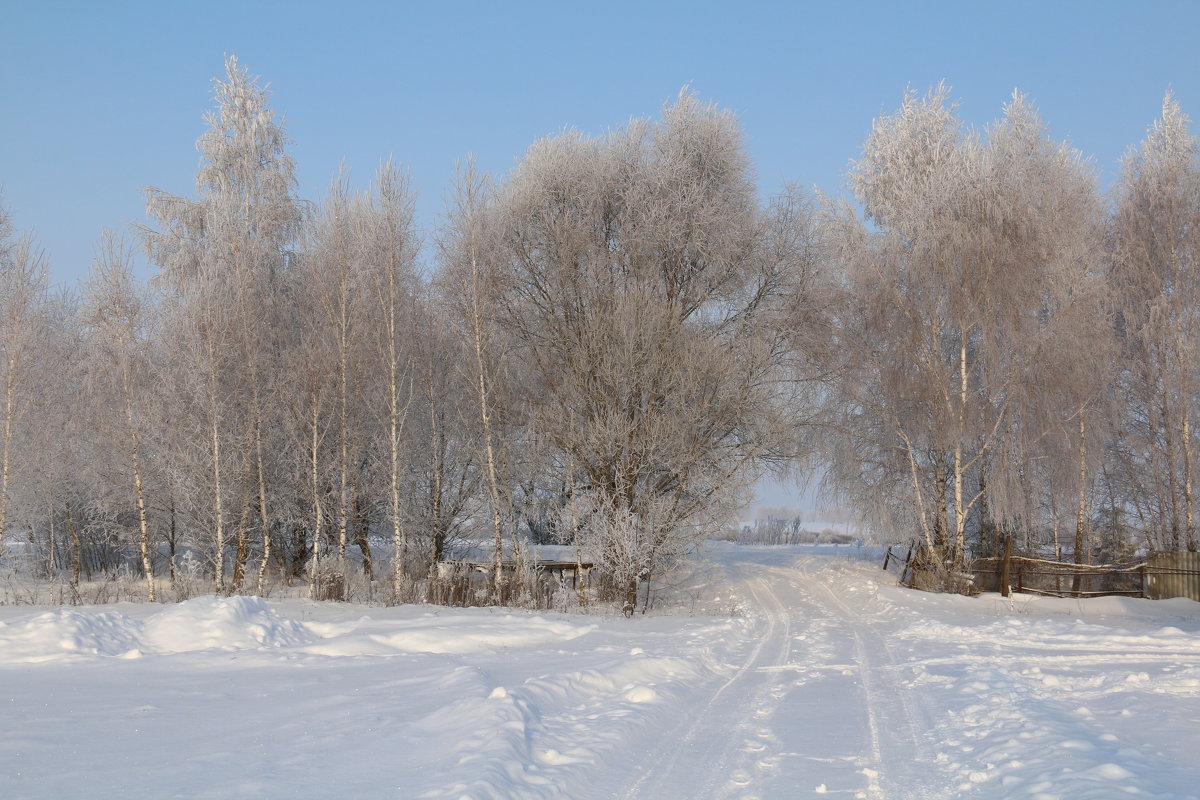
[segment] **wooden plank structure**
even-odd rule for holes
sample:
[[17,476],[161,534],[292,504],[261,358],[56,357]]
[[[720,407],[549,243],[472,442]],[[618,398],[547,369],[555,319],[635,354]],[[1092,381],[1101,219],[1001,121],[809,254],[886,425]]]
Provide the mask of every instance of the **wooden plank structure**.
[[[563,585],[570,579],[570,586],[574,589],[586,580],[594,566],[593,562],[550,560],[539,559],[527,562],[534,570],[555,579]],[[491,575],[495,566],[495,561],[450,561],[441,563],[452,568],[456,567]],[[521,563],[510,559],[506,559],[501,562],[501,571],[515,573]]]
[[1156,599],[1164,599],[1176,597],[1186,597],[1200,602],[1200,552],[1160,552],[1150,554],[1147,563],[1147,596]]

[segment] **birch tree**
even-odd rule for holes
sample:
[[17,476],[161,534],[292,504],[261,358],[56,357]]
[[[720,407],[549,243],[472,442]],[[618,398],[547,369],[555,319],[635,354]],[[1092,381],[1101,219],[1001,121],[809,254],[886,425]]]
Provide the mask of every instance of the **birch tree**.
[[491,188],[488,178],[475,170],[473,162],[468,161],[457,177],[446,230],[439,243],[443,269],[455,285],[449,290],[463,325],[478,416],[484,477],[493,538],[493,595],[499,600],[504,592],[504,533],[509,532],[514,558],[519,556],[512,510],[511,487],[501,480],[501,450],[497,399],[500,383],[498,375],[502,360],[496,344],[498,338],[493,327],[498,299],[498,274],[489,239],[496,229],[487,225]]
[[1126,158],[1114,201],[1112,278],[1120,300],[1120,327],[1125,353],[1122,385],[1129,404],[1130,423],[1118,449],[1132,502],[1145,527],[1151,548],[1194,551],[1197,547],[1194,472],[1198,402],[1196,378],[1200,354],[1200,163],[1197,159],[1197,141],[1178,102],[1169,94],[1164,98],[1161,115],[1138,148]]
[[287,377],[286,396],[290,413],[293,453],[293,473],[302,477],[300,485],[307,505],[308,555],[307,560],[311,596],[317,597],[318,585],[330,578],[326,570],[328,529],[327,522],[333,499],[329,493],[334,479],[331,474],[327,440],[332,420],[337,418],[328,412],[336,395],[336,380],[332,379],[328,365],[337,356],[326,338],[318,333],[322,314],[313,308],[315,300],[302,301],[293,307],[297,313],[299,334],[293,338],[284,357],[285,373]]
[[13,457],[14,446],[18,431],[33,399],[29,394],[29,378],[34,367],[33,353],[45,325],[44,307],[47,284],[44,256],[30,234],[15,237],[7,210],[0,205],[0,390],[3,394],[0,398],[0,556],[4,550],[10,494],[16,468]]
[[34,359],[37,368],[29,375],[30,388],[40,400],[30,407],[18,438],[19,459],[38,466],[22,475],[12,511],[25,512],[19,524],[44,534],[47,575],[54,576],[68,569],[71,585],[78,585],[82,570],[82,545],[76,521],[82,517],[82,507],[91,499],[99,482],[92,415],[83,412],[89,407],[85,393],[85,365],[87,349],[75,293],[65,290],[49,294],[45,311],[46,323],[40,334]]
[[122,422],[125,450],[138,526],[137,548],[141,566],[147,580],[147,600],[153,603],[157,600],[151,551],[152,546],[147,497],[147,478],[143,448],[145,403],[143,398],[150,375],[148,331],[145,300],[128,274],[131,255],[128,246],[109,232],[101,238],[87,290],[87,321],[92,330],[97,356],[112,390],[110,395],[119,407],[118,415]]
[[393,534],[393,592],[396,597],[403,596],[406,576],[405,567],[410,555],[411,544],[405,523],[404,484],[408,471],[404,462],[405,436],[416,388],[414,348],[417,281],[415,262],[419,244],[414,223],[414,198],[407,180],[394,164],[388,162],[381,165],[376,175],[374,195],[360,209],[357,230],[365,272],[363,289],[373,332],[367,345],[373,362],[381,365],[383,413],[375,418],[385,429],[387,517]]
[[[1019,92],[1005,108],[1003,118],[984,134],[966,131],[956,117],[945,87],[939,86],[923,97],[908,93],[899,111],[876,121],[850,180],[865,213],[865,226],[846,209],[832,214],[838,258],[844,269],[840,335],[848,375],[834,402],[835,426],[856,458],[841,460],[834,473],[846,486],[864,487],[906,476],[908,499],[899,519],[912,519],[929,549],[954,566],[966,553],[968,524],[973,510],[988,497],[989,465],[1014,426],[1030,369],[1046,360],[1057,289],[1096,270],[1095,251],[1087,235],[1095,230],[1098,210],[1093,177],[1075,150],[1049,140],[1031,104]],[[1003,517],[1013,509],[1003,495],[991,497],[989,513]],[[902,497],[894,483],[881,497]]]
[[326,352],[331,353],[335,377],[333,412],[336,416],[337,456],[336,548],[337,570],[344,574],[351,514],[350,487],[355,478],[351,476],[351,439],[354,432],[351,420],[351,367],[359,337],[357,299],[363,289],[355,227],[355,198],[350,193],[347,176],[344,169],[331,186],[317,220],[314,246],[307,255],[301,279],[308,284],[308,295],[318,306],[321,316],[311,322],[310,336],[329,338]]
[[[162,282],[180,298],[181,323],[193,329],[205,354],[212,487],[217,589],[224,590],[225,523],[232,496],[253,497],[258,507],[264,555],[269,547],[269,527],[263,446],[264,414],[271,388],[272,356],[279,348],[270,339],[277,329],[279,287],[303,219],[303,209],[295,197],[294,165],[285,150],[287,142],[283,127],[268,105],[266,91],[232,56],[227,58],[225,79],[214,81],[215,109],[204,116],[209,128],[198,141],[202,164],[196,180],[200,199],[190,200],[155,189],[147,189],[147,212],[158,228],[143,228],[148,252],[161,271]],[[250,489],[230,493],[233,476],[223,468],[221,449],[238,448],[241,460],[250,465]],[[241,584],[247,554],[245,521],[238,529],[233,588]]]

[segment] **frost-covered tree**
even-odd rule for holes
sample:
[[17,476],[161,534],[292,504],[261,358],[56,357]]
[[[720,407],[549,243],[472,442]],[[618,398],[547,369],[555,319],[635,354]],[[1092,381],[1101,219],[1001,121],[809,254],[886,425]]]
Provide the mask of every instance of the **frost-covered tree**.
[[52,577],[67,569],[71,583],[77,585],[84,569],[80,522],[85,516],[85,506],[93,501],[100,479],[96,473],[99,462],[94,449],[95,420],[85,396],[85,365],[87,349],[79,318],[77,296],[71,291],[58,291],[47,296],[46,323],[38,338],[30,387],[38,402],[31,404],[15,443],[20,462],[38,465],[37,469],[25,471],[17,485],[10,520],[28,530],[38,544],[46,574]]
[[363,265],[362,286],[367,358],[378,367],[375,393],[370,395],[366,405],[377,410],[366,419],[367,424],[381,426],[382,445],[375,474],[381,478],[379,488],[386,497],[386,517],[393,534],[393,593],[403,597],[406,577],[405,566],[411,554],[411,541],[405,519],[407,433],[417,387],[414,338],[418,337],[416,299],[419,285],[415,267],[419,243],[414,222],[414,196],[406,178],[394,164],[387,162],[377,171],[373,195],[360,202],[356,227],[359,255]]
[[[351,194],[344,170],[332,184],[315,223],[313,246],[307,252],[297,280],[304,283],[306,295],[316,306],[318,317],[310,320],[309,337],[324,337],[327,341],[321,349],[330,356],[330,363],[321,364],[333,375],[333,414],[336,443],[336,475],[337,489],[334,510],[336,537],[336,571],[344,574],[346,554],[352,515],[350,496],[351,485],[358,481],[356,468],[352,470],[351,453],[358,426],[352,423],[351,393],[355,377],[352,373],[354,363],[361,359],[360,305],[365,291],[362,260],[359,249],[356,213],[356,198]],[[365,566],[369,569],[370,561],[368,552]]]
[[441,261],[448,295],[458,318],[468,355],[473,397],[476,404],[481,442],[480,459],[483,469],[493,546],[493,594],[497,599],[503,595],[505,571],[502,567],[505,538],[510,539],[516,556],[519,548],[513,516],[510,475],[504,474],[501,430],[498,415],[501,386],[502,339],[495,329],[499,300],[500,274],[492,254],[496,229],[488,226],[488,203],[492,191],[488,177],[477,173],[472,162],[468,162],[457,177],[447,226],[439,242]]
[[[1001,120],[981,134],[964,130],[943,86],[922,97],[910,92],[897,112],[877,120],[850,178],[866,219],[845,210],[835,213],[830,229],[842,275],[837,330],[843,373],[831,397],[836,454],[830,479],[848,493],[871,498],[898,525],[913,524],[930,549],[955,564],[966,555],[968,522],[985,502],[989,519],[1013,519],[1019,512],[1014,493],[994,490],[1015,482],[1005,473],[1012,460],[1000,457],[1023,424],[1026,443],[1044,437],[1049,418],[1027,413],[1034,389],[1028,376],[1054,359],[1053,341],[1072,288],[1097,273],[1095,238],[1099,210],[1092,173],[1075,150],[1050,140],[1029,101],[1015,93]],[[1057,417],[1082,421],[1080,411],[1092,401],[1092,393],[1084,390],[1058,398]],[[1031,455],[1018,447],[1017,464]]]
[[1138,148],[1126,158],[1115,198],[1116,208],[1112,225],[1113,262],[1112,279],[1119,303],[1120,331],[1125,352],[1122,386],[1128,406],[1127,424],[1117,444],[1121,470],[1129,499],[1146,534],[1148,544],[1156,549],[1196,550],[1195,455],[1200,396],[1196,373],[1200,362],[1200,161],[1197,157],[1197,141],[1178,102],[1168,93],[1163,102],[1162,113]]
[[[290,293],[291,325],[281,360],[281,396],[286,407],[285,427],[288,432],[287,471],[293,478],[291,488],[295,505],[291,517],[301,535],[293,548],[292,559],[300,564],[306,564],[311,583],[310,590],[315,597],[320,581],[335,580],[330,573],[339,569],[328,554],[330,525],[338,511],[336,438],[338,381],[336,369],[331,368],[337,361],[336,341],[326,333],[323,305],[315,295],[317,285],[301,279],[296,281]],[[297,277],[303,276],[306,266],[297,269]]]
[[147,582],[147,601],[157,600],[151,549],[153,545],[150,527],[146,463],[144,444],[148,412],[147,396],[152,377],[150,326],[147,301],[141,289],[134,284],[130,274],[131,252],[125,243],[109,233],[102,236],[86,292],[85,322],[90,330],[90,342],[95,352],[95,370],[92,375],[92,402],[100,405],[110,401],[115,407],[124,464],[128,472],[138,529],[137,548],[141,567]]
[[[657,120],[634,120],[618,131],[595,139],[572,131],[537,141],[502,185],[483,220],[495,243],[481,254],[498,296],[492,313],[512,343],[511,361],[521,369],[516,406],[527,413],[522,427],[545,444],[543,450],[571,492],[586,496],[623,528],[638,527],[639,574],[653,573],[711,528],[712,512],[737,497],[761,458],[782,450],[790,435],[779,414],[788,353],[783,311],[793,299],[787,290],[792,261],[779,257],[756,192],[737,121],[731,114],[683,93]],[[596,554],[602,564],[617,557],[602,545]]]
[[[218,590],[225,590],[225,553],[229,522],[238,507],[256,506],[265,563],[270,538],[264,435],[279,347],[282,281],[303,220],[303,208],[295,196],[294,166],[285,149],[287,142],[283,127],[268,104],[266,91],[232,56],[227,59],[225,79],[214,81],[215,109],[204,116],[209,128],[198,140],[202,163],[197,178],[198,199],[190,200],[155,189],[147,189],[147,212],[156,227],[143,229],[148,252],[160,271],[162,283],[174,294],[175,322],[183,331],[181,344],[197,357],[188,360],[204,373],[193,382],[204,386],[195,396],[207,429],[215,582]],[[247,560],[249,518],[244,514],[236,531],[233,588],[241,584]],[[232,455],[247,467],[240,469],[228,462]]]
[[35,368],[34,351],[43,335],[47,321],[45,313],[47,284],[44,256],[31,235],[15,236],[6,208],[0,206],[0,519],[0,555],[4,550],[10,494],[17,466],[12,455],[19,433],[18,429],[35,399],[30,380]]

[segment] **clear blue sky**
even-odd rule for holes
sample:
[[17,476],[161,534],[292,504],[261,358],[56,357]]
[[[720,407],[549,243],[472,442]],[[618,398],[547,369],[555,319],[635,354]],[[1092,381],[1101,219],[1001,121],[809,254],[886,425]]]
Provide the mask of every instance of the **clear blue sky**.
[[211,104],[211,83],[229,52],[271,86],[273,106],[286,118],[303,196],[317,200],[343,159],[364,185],[380,160],[392,155],[409,170],[419,194],[419,219],[426,228],[436,223],[456,160],[475,152],[483,169],[504,173],[535,138],[570,126],[597,133],[657,110],[684,85],[738,114],[765,194],[790,181],[840,193],[843,174],[877,115],[895,109],[906,86],[922,89],[944,78],[952,86],[964,118],[977,125],[993,120],[1014,86],[1031,94],[1057,137],[1065,137],[1093,158],[1105,184],[1112,181],[1118,159],[1155,118],[1163,92],[1172,85],[1186,110],[1200,117],[1200,2],[1026,2],[970,3],[856,2],[521,3],[87,2],[0,0],[0,188],[19,228],[36,230],[57,281],[70,282],[85,273],[98,233],[143,218],[141,188],[150,185],[193,195],[201,115]]

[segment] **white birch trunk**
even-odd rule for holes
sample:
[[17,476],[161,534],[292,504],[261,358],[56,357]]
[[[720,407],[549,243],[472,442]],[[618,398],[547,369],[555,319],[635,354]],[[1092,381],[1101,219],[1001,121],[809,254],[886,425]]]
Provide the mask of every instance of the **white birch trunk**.
[[221,450],[215,365],[210,364],[211,370],[209,377],[210,433],[212,456],[212,473],[214,484],[215,544],[215,571],[214,580],[216,594],[225,593],[224,566],[225,534],[224,525],[224,503],[222,483]]
[[130,456],[134,482],[139,525],[139,551],[147,582],[147,601],[156,603],[156,594],[150,550],[150,538],[140,459],[140,442],[134,418],[131,379],[128,362],[122,365],[122,384],[126,419],[130,441]]
[[262,556],[257,575],[256,592],[260,597],[264,595],[266,573],[271,555],[271,546],[270,523],[266,500],[265,474],[262,443],[261,416],[256,387],[255,392],[255,453],[257,477],[257,488],[262,547]]
[[319,406],[314,402],[312,406],[310,452],[311,470],[310,474],[312,495],[313,531],[313,539],[311,547],[310,584],[310,598],[316,598],[320,569],[322,522],[322,505],[320,500],[319,471],[318,467],[319,461],[318,449],[319,445]]
[[959,359],[959,393],[958,434],[956,438],[954,454],[954,523],[955,529],[953,551],[953,561],[956,566],[961,565],[965,551],[965,536],[966,514],[963,492],[964,469],[963,460],[963,439],[966,433],[966,419],[968,396],[968,387],[966,329],[961,331]]
[[15,405],[16,361],[15,356],[10,356],[5,381],[4,421],[0,457],[0,554],[4,550],[6,528],[11,456],[11,445],[13,437],[13,424],[16,411]]
[[340,509],[338,525],[338,553],[339,569],[344,571],[348,538],[348,522],[351,511],[349,507],[349,437],[348,388],[348,362],[349,352],[348,329],[349,321],[347,291],[344,274],[339,291],[339,426],[340,430],[339,453],[339,473],[340,477],[339,498]]

